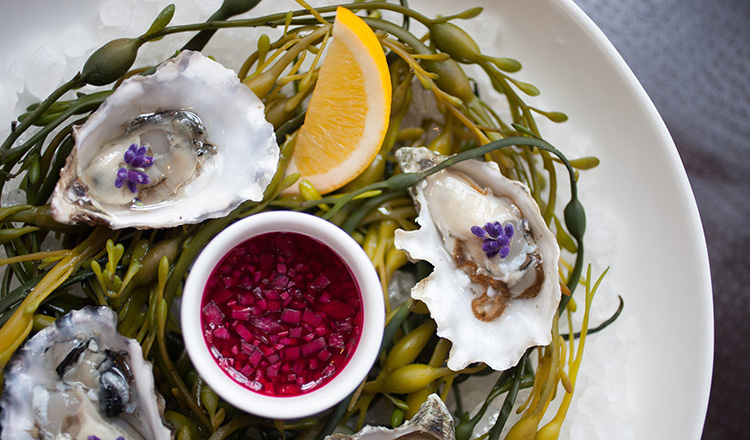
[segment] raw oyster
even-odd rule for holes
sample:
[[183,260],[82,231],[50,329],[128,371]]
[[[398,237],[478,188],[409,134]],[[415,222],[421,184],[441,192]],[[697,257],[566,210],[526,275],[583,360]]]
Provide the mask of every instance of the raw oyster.
[[[495,163],[472,160],[462,162],[428,177],[413,188],[412,193],[419,212],[417,219],[420,229],[415,231],[396,230],[395,245],[406,252],[411,260],[426,260],[435,267],[433,273],[412,288],[411,296],[425,303],[438,326],[437,334],[454,342],[447,366],[456,371],[474,362],[484,362],[497,371],[514,366],[528,347],[548,344],[551,339],[551,324],[561,296],[558,271],[559,249],[556,239],[542,218],[539,208],[524,184],[503,177]],[[401,169],[407,172],[421,172],[446,158],[425,148],[400,148],[397,153]]]
[[155,393],[152,366],[144,360],[140,346],[135,340],[122,337],[117,330],[117,316],[111,309],[87,307],[79,311],[74,311],[57,320],[54,324],[33,336],[11,360],[6,368],[4,391],[1,402],[2,440],[85,440],[94,435],[102,440],[114,440],[121,436],[127,439],[166,440],[171,439],[171,431],[162,423],[163,399]]
[[52,212],[56,220],[66,223],[104,224],[114,229],[129,227],[146,228],[163,228],[223,216],[246,200],[259,201],[276,170],[279,152],[272,125],[265,120],[262,102],[237,78],[235,73],[197,52],[186,51],[162,64],[153,75],[133,77],[123,82],[88,120],[74,131],[76,144],[64,167],[51,201]]
[[391,440],[402,439],[425,440],[455,440],[454,422],[443,401],[435,394],[431,394],[425,402],[420,407],[418,412],[408,421],[401,426],[393,429],[376,426],[366,426],[360,431],[353,435],[349,435],[338,433],[328,436],[325,440]]

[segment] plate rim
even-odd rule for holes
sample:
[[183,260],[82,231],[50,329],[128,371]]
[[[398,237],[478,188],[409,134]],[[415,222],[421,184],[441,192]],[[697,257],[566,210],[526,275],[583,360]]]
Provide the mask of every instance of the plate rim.
[[635,74],[614,45],[594,21],[572,0],[553,0],[552,4],[566,14],[571,21],[587,33],[617,70],[646,115],[651,127],[658,134],[660,143],[665,149],[669,163],[678,179],[679,196],[691,214],[685,223],[692,233],[700,254],[695,256],[700,262],[698,273],[692,275],[701,282],[695,287],[699,292],[701,316],[705,324],[701,332],[705,335],[703,350],[704,356],[699,356],[703,380],[698,384],[691,384],[700,416],[692,419],[697,436],[702,434],[709,401],[713,370],[715,347],[713,296],[709,258],[705,234],[694,192],[675,143],[661,115]]

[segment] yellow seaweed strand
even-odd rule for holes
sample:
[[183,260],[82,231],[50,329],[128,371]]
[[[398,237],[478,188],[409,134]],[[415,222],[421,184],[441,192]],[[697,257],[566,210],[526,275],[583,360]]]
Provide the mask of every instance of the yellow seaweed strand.
[[545,348],[545,354],[540,362],[540,366],[534,381],[534,391],[537,391],[537,381],[541,381],[538,393],[534,392],[534,396],[529,406],[520,420],[514,424],[506,436],[506,440],[530,440],[534,439],[540,422],[554,396],[554,391],[557,389],[558,367],[560,363],[561,351],[559,347],[559,339],[558,316],[559,315],[555,314],[552,326],[552,344]]
[[20,255],[8,258],[0,258],[0,266],[2,266],[22,262],[36,260],[47,260],[46,262],[56,261],[65,257],[70,251],[63,249],[64,250],[50,251],[45,251],[28,254]]
[[540,430],[536,435],[535,440],[555,440],[559,438],[559,434],[564,420],[571,403],[574,390],[583,355],[584,347],[588,331],[590,311],[594,295],[600,284],[609,269],[607,268],[599,277],[592,288],[590,284],[591,276],[591,267],[589,264],[586,279],[586,290],[584,314],[582,323],[581,334],[576,353],[575,358],[570,367],[570,372],[568,376],[570,381],[571,391],[566,393],[555,417]]

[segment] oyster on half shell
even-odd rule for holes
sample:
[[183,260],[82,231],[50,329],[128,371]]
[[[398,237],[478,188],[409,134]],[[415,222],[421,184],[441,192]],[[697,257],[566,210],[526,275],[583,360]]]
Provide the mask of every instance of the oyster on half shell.
[[[437,325],[437,334],[453,342],[447,366],[454,370],[459,370],[474,362],[484,362],[496,370],[505,370],[515,365],[528,347],[548,344],[551,340],[551,326],[561,295],[558,270],[559,248],[555,237],[548,228],[535,201],[526,186],[503,176],[495,163],[470,160],[459,163],[428,177],[411,189],[419,214],[416,220],[421,229],[413,231],[396,230],[395,246],[405,251],[411,260],[426,260],[434,266],[434,271],[412,289],[411,296],[425,303]],[[425,148],[401,148],[396,153],[402,170],[406,172],[422,172],[446,158]]]
[[400,426],[393,429],[377,426],[366,426],[354,435],[336,433],[326,437],[326,440],[396,440],[400,439],[423,440],[455,440],[455,432],[453,419],[442,400],[435,394],[431,394],[411,419]]
[[164,228],[223,216],[246,200],[259,201],[276,170],[279,152],[272,125],[265,120],[263,104],[237,77],[235,73],[198,52],[184,51],[180,55],[161,64],[153,75],[133,77],[124,81],[82,125],[74,129],[75,146],[66,163],[51,200],[52,213],[56,220],[66,223],[104,224],[114,229],[129,227],[144,228]]
[[88,307],[78,311],[72,311],[32,337],[13,357],[6,367],[0,419],[1,440],[85,440],[94,436],[102,440],[125,438],[131,440],[170,440],[172,434],[162,421],[163,399],[156,394],[151,364],[144,360],[140,344],[117,333],[117,315],[107,307]]

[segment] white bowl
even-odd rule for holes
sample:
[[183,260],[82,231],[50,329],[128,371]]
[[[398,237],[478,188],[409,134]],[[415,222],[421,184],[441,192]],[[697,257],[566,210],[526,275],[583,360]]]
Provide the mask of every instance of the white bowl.
[[[353,391],[365,378],[376,359],[380,347],[385,317],[383,296],[379,280],[372,264],[362,248],[345,232],[333,224],[312,215],[297,212],[277,211],[257,214],[236,222],[215,237],[204,249],[194,263],[186,282],[182,300],[181,317],[184,341],[190,358],[201,377],[225,400],[238,408],[250,413],[271,418],[296,418],[309,416],[332,407]],[[202,333],[201,306],[205,286],[214,268],[227,253],[242,242],[254,236],[271,232],[294,232],[311,237],[327,245],[342,258],[349,267],[361,291],[363,318],[361,336],[352,356],[342,369],[329,382],[306,394],[284,397],[261,394],[250,390],[236,382],[221,369],[210,353]]]

